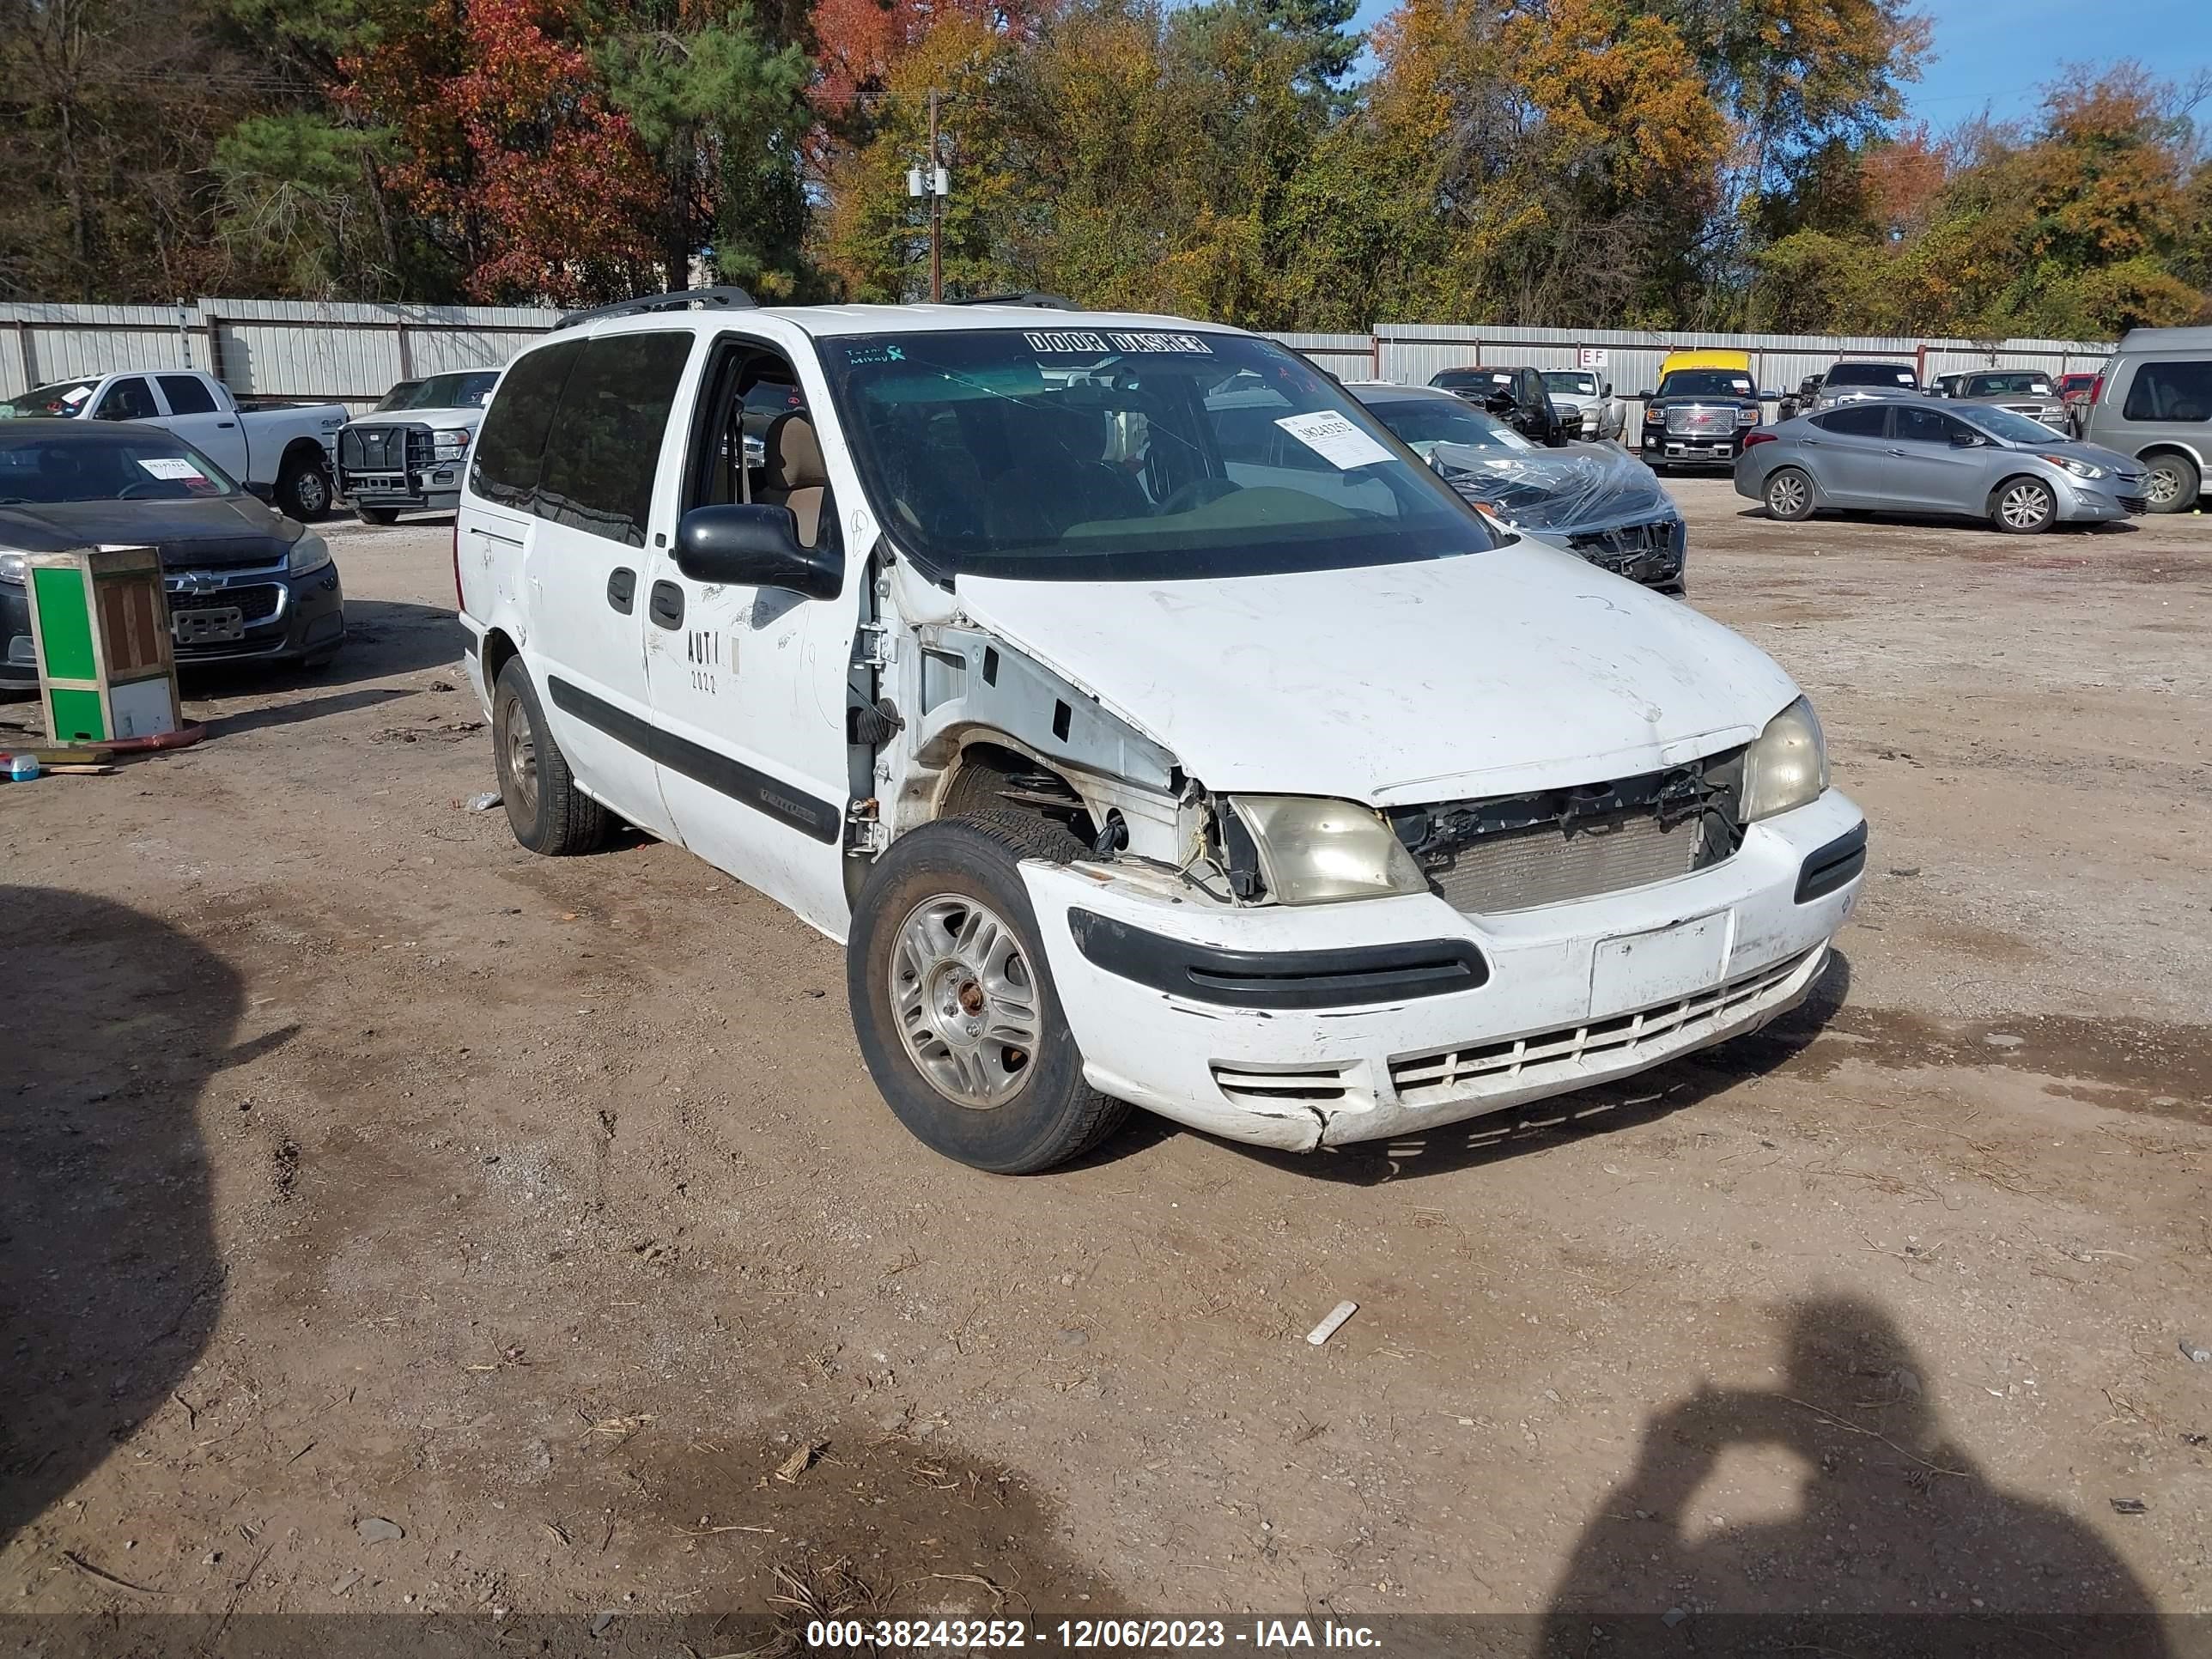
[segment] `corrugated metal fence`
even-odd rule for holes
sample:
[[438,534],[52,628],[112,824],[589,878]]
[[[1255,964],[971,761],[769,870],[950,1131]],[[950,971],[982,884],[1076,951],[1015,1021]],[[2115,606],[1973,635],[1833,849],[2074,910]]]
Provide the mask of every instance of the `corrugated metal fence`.
[[[238,394],[337,402],[367,409],[396,381],[453,369],[500,366],[525,342],[548,330],[562,313],[548,309],[201,299],[167,307],[0,303],[0,397],[71,377],[125,369],[186,366],[213,371]],[[1443,368],[1498,363],[1552,369],[1589,366],[1626,398],[1655,387],[1659,363],[1669,350],[1706,348],[1746,350],[1760,390],[1777,395],[1844,355],[1893,357],[1913,364],[1924,384],[1934,374],[1988,367],[2040,368],[2053,374],[2096,366],[2112,347],[2081,342],[1740,334],[1384,324],[1370,334],[1287,333],[1273,336],[1343,379],[1421,384]],[[1631,402],[1629,439],[1638,436],[1639,408]]]

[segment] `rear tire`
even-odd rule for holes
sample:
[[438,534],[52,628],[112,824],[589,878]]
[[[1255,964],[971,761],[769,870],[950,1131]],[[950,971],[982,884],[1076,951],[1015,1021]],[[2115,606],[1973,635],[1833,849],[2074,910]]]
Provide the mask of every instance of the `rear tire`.
[[2057,504],[2055,492],[2047,481],[2023,475],[2005,480],[1997,487],[1991,501],[1990,522],[2001,532],[2023,535],[2042,533],[2057,521]]
[[355,510],[357,521],[368,526],[389,526],[395,523],[398,516],[398,509],[357,507]]
[[1814,510],[1816,495],[1811,477],[1801,469],[1792,466],[1780,467],[1767,478],[1762,490],[1762,499],[1771,519],[1786,522],[1799,522],[1809,518]]
[[2202,475],[2194,463],[2186,456],[2171,453],[2159,454],[2146,459],[2145,495],[2151,513],[2175,514],[2192,511],[2197,508],[2202,489]]
[[920,1141],[950,1158],[994,1174],[1031,1174],[1067,1161],[1103,1140],[1127,1116],[1128,1106],[1091,1088],[1059,1000],[1019,864],[1025,858],[1066,863],[1087,850],[1062,825],[1001,808],[927,823],[900,837],[876,860],[861,889],[848,949],[848,999],[857,1038],[870,1073],[894,1114]]
[[592,852],[605,842],[609,827],[606,809],[576,787],[571,770],[551,736],[525,664],[519,655],[502,666],[494,687],[492,725],[495,771],[508,821],[518,842],[526,849],[550,857]]
[[333,495],[332,483],[326,466],[319,461],[300,459],[285,461],[274,490],[276,504],[283,513],[303,524],[318,521],[328,514]]

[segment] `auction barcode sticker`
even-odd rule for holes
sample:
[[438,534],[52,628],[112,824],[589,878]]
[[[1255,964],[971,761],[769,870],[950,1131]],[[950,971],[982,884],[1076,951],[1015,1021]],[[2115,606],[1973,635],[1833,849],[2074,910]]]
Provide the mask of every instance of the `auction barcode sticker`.
[[1331,410],[1279,417],[1274,423],[1341,471],[1394,459],[1389,450],[1341,415]]

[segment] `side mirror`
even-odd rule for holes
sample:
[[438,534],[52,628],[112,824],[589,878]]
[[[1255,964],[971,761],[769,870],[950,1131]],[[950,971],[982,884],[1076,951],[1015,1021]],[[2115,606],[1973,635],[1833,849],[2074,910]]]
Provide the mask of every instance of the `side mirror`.
[[267,483],[247,481],[242,483],[241,488],[249,495],[262,503],[274,505],[275,494],[273,485]]
[[830,548],[808,549],[799,543],[796,520],[789,507],[763,504],[728,504],[695,507],[680,520],[675,538],[674,561],[684,577],[703,583],[783,589],[811,599],[834,599],[842,591],[844,572],[842,557]]
[[1601,398],[1604,399],[1610,399],[1613,395],[1613,385],[1608,380],[1602,384],[1601,393]]
[[1641,401],[1647,401],[1652,399],[1657,395],[1656,392],[1651,390],[1645,390],[1635,394],[1636,399]]

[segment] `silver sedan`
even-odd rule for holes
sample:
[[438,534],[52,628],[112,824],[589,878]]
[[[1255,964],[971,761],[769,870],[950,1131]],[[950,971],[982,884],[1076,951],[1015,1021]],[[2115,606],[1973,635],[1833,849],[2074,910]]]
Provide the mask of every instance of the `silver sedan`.
[[1981,519],[2009,533],[2037,533],[2057,523],[2113,521],[2145,512],[2144,474],[2138,462],[2100,447],[2065,441],[2039,422],[2004,408],[1937,404],[1919,396],[1888,396],[1843,405],[1751,434],[1733,472],[1736,493],[1764,502],[1771,518],[1796,522],[1826,507],[1956,515]]

